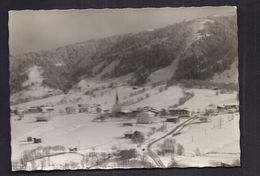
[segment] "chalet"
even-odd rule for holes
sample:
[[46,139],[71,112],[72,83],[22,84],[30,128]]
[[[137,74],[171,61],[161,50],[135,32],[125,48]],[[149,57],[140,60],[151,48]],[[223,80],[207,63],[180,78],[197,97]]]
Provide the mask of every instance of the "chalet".
[[207,123],[209,121],[208,117],[204,116],[200,116],[202,117],[199,117],[199,121],[202,123]]
[[220,112],[221,112],[225,111],[225,107],[220,105],[217,106],[217,111]]
[[85,113],[89,112],[89,105],[87,104],[78,104],[78,112],[81,113]]
[[49,117],[43,114],[40,115],[36,117],[36,122],[45,122],[49,120]]
[[239,105],[235,104],[227,104],[229,105],[224,105],[225,110],[227,110],[229,112],[238,112],[239,110]]
[[134,135],[134,132],[132,131],[127,131],[124,133],[124,137],[127,138],[131,139]]
[[42,139],[39,137],[35,137],[37,138],[33,138],[33,143],[42,143]]
[[80,107],[78,110],[79,113],[88,113],[89,112],[89,108],[87,107]]
[[25,141],[29,142],[32,142],[33,140],[34,139],[30,136],[26,138],[28,139]]
[[207,106],[205,110],[205,113],[209,115],[211,114],[215,114],[219,111],[218,110],[216,105],[211,104]]
[[149,111],[157,115],[158,113],[159,115],[160,111],[154,108],[149,106],[146,106],[142,108],[142,111]]
[[154,114],[154,113],[149,112],[151,111],[147,111],[145,112],[141,112],[141,113],[137,115],[137,123],[140,124],[149,124],[153,122],[152,119],[155,115]]
[[54,107],[50,106],[43,106],[42,108],[41,106],[42,112],[53,112],[54,111]]
[[126,123],[122,123],[122,126],[133,126],[133,123],[129,122],[124,122]]
[[109,113],[111,111],[107,109],[102,111],[105,113]]
[[166,122],[172,122],[176,123],[179,122],[179,116],[166,116]]
[[128,114],[128,117],[137,117],[137,115],[142,111],[136,110],[132,110],[134,111],[130,111]]
[[77,147],[73,147],[75,148],[69,148],[69,152],[77,152],[78,151]]
[[42,108],[37,106],[35,107],[29,107],[27,111],[29,113],[38,113],[42,112]]
[[161,147],[162,150],[167,153],[170,152],[174,152],[175,147],[174,146],[176,145],[176,141],[173,139],[166,139]]
[[216,90],[216,91],[220,89],[217,87],[213,87],[212,90]]
[[76,109],[74,107],[70,106],[68,107],[66,107],[65,110],[67,114],[75,114],[76,113]]
[[170,115],[174,116],[185,117],[190,117],[190,113],[192,113],[188,110],[183,108],[184,109],[180,109],[174,108],[169,107],[168,110],[170,114]]

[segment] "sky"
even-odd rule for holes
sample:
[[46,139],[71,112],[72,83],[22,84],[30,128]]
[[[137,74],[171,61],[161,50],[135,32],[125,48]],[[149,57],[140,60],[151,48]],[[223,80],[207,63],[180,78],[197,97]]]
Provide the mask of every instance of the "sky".
[[225,7],[200,7],[164,8],[150,8],[128,9],[91,9],[79,10],[75,9],[69,10],[33,10],[9,11],[9,44],[10,54],[13,55],[20,54],[28,52],[46,50],[92,39],[97,39],[127,33],[135,33],[147,30],[164,27],[184,20],[188,20],[215,15],[221,16],[224,15],[236,15],[236,8],[224,6]]

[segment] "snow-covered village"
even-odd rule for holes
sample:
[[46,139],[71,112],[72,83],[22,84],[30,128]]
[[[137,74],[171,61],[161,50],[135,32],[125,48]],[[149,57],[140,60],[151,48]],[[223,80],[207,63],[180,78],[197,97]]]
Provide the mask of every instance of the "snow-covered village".
[[[105,169],[128,168],[167,168],[206,167],[229,167],[240,166],[239,95],[238,76],[237,38],[235,9],[222,7],[221,15],[218,8],[209,9],[198,8],[193,10],[205,11],[205,17],[196,17],[167,25],[125,34],[114,35],[94,40],[67,45],[44,51],[29,52],[10,56],[10,86],[11,90],[10,105],[11,140],[12,154],[12,171],[27,170]],[[120,10],[107,10],[118,15]],[[68,13],[64,11],[56,13]]]

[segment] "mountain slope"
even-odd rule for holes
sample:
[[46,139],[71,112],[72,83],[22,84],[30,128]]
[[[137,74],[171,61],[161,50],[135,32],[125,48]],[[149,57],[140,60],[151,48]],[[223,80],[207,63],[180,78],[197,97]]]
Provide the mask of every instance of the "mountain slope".
[[237,43],[236,16],[230,17],[211,17],[182,22],[164,28],[147,31],[135,34],[129,34],[110,37],[98,40],[92,40],[62,47],[48,51],[34,52],[10,57],[10,76],[11,92],[14,93],[27,89],[32,85],[23,84],[29,79],[28,70],[36,66],[41,70],[42,82],[42,86],[54,89],[59,89],[66,93],[77,83],[82,80],[90,78],[101,79],[109,79],[131,74],[130,84],[138,85],[142,85],[149,82],[166,81],[173,82],[173,81],[194,79],[203,80],[208,80],[215,79],[215,75],[229,70],[237,57]]

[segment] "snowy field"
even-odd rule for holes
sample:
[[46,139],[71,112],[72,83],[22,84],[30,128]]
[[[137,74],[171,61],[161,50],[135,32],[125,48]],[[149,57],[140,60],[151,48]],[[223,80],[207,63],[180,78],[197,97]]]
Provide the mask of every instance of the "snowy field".
[[[119,97],[119,103],[131,99],[137,100],[139,96],[144,98],[143,99],[127,106],[123,106],[123,109],[134,110],[140,107],[150,106],[159,110],[177,104],[183,95],[184,91],[182,87],[173,86],[166,89],[163,85],[156,87],[146,87],[135,90],[131,87],[123,86],[112,88],[101,89],[95,92],[96,97],[90,97],[81,91],[73,90],[67,95],[64,94],[17,105],[13,107],[24,108],[51,103],[55,107],[55,111],[49,121],[45,122],[36,122],[35,117],[39,114],[26,114],[22,120],[17,121],[17,116],[11,116],[11,128],[12,162],[17,161],[21,158],[23,152],[35,149],[40,146],[44,147],[60,145],[67,149],[77,147],[79,151],[78,154],[68,153],[61,155],[48,157],[48,164],[44,168],[40,167],[43,160],[35,160],[38,169],[62,169],[66,164],[70,169],[85,168],[89,166],[82,165],[83,155],[90,152],[101,152],[110,153],[115,147],[118,149],[128,149],[135,148],[139,154],[148,155],[143,149],[147,147],[149,143],[159,138],[175,128],[177,124],[166,122],[167,127],[164,131],[156,130],[163,126],[164,119],[158,117],[153,124],[136,124],[136,119],[118,118],[108,118],[103,122],[93,121],[99,114],[84,113],[68,114],[61,114],[59,111],[69,105],[76,107],[78,103],[96,104],[99,103],[102,109],[111,109],[115,100],[115,94],[117,89]],[[216,165],[222,162],[232,164],[235,160],[239,160],[240,154],[239,139],[240,135],[239,130],[239,113],[234,114],[221,114],[210,117],[210,122],[206,123],[196,123],[196,121],[192,124],[184,128],[179,135],[166,138],[174,138],[180,144],[184,146],[184,155],[174,155],[174,159],[180,167],[200,167]],[[189,89],[185,91],[194,92],[194,96],[181,105],[180,108],[187,108],[192,111],[204,111],[210,104],[219,105],[237,103],[236,97],[237,92],[216,95],[216,91],[207,89]],[[125,131],[140,131],[144,133],[146,139],[142,145],[135,144],[129,139],[124,138]],[[87,91],[103,85],[94,83],[85,86],[81,81],[81,88]],[[43,143],[37,144],[26,142],[28,136],[33,137],[40,137]],[[168,166],[172,160],[172,155],[159,156],[163,163]],[[163,140],[161,140],[152,148],[155,152],[158,146]],[[108,162],[106,166],[119,167],[118,165]],[[123,126],[122,123],[132,123],[134,126]],[[151,158],[147,157],[147,161],[152,162]],[[30,170],[34,166],[26,166]],[[77,162],[77,166],[72,164]],[[140,92],[141,89],[146,91]]]

